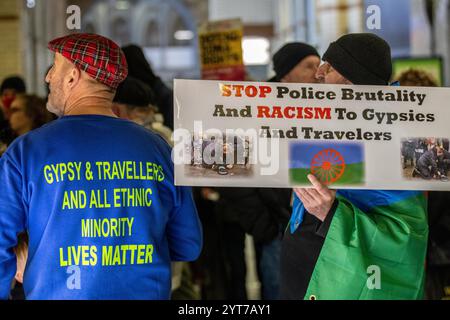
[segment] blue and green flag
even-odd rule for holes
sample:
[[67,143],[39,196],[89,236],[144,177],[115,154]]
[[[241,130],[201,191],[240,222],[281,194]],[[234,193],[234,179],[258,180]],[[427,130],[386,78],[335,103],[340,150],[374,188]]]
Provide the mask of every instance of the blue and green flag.
[[322,182],[327,185],[339,186],[340,185],[360,185],[364,183],[365,172],[364,167],[364,148],[363,144],[357,143],[316,142],[312,143],[308,142],[296,142],[289,145],[290,147],[289,159],[290,157],[289,167],[290,179],[292,184],[309,184],[307,177],[308,174],[312,173]]
[[[426,195],[422,192],[408,191],[353,190],[339,190],[336,196],[339,202],[309,284],[305,299],[343,300],[394,299],[406,300],[423,298],[425,271],[425,262],[428,234]],[[303,207],[298,198],[294,203],[294,213]]]

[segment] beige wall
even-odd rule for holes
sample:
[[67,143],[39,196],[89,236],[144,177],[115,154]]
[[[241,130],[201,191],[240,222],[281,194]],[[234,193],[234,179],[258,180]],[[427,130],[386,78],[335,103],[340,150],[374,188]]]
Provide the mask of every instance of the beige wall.
[[21,39],[21,21],[20,17],[21,7],[21,2],[14,0],[2,0],[0,3],[0,82],[6,77],[13,74],[21,74],[23,70],[21,48],[22,48]]

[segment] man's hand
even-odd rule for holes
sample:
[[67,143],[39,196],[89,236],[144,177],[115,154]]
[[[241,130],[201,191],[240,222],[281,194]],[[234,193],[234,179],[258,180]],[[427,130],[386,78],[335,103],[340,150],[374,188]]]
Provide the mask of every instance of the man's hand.
[[23,277],[26,264],[28,256],[28,245],[25,243],[23,243],[21,248],[20,249],[16,251],[17,260],[16,265],[17,266],[15,278],[19,283],[23,283]]
[[215,202],[219,200],[220,196],[218,192],[211,188],[201,188],[201,195],[204,199]]
[[331,190],[326,186],[321,183],[314,175],[310,174],[309,173],[308,178],[314,187],[313,189],[299,188],[294,188],[294,190],[297,195],[302,202],[306,210],[311,214],[317,217],[319,220],[324,221],[331,208],[336,197],[336,190]]

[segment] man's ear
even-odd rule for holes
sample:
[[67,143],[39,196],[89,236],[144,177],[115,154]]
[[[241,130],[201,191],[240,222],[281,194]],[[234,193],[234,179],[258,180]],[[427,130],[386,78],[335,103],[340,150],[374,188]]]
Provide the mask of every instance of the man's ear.
[[68,81],[67,82],[68,87],[71,89],[72,89],[80,82],[81,78],[81,72],[78,68],[74,67],[72,67],[69,72],[67,76]]

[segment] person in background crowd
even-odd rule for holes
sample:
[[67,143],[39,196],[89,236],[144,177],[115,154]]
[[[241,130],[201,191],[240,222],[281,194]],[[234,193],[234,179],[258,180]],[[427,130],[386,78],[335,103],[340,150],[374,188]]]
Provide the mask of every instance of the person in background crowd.
[[268,81],[271,82],[300,83],[317,83],[317,80],[315,76],[317,70],[320,64],[320,56],[315,48],[307,44],[299,42],[294,42],[286,44],[275,53],[273,57],[273,67],[276,75]]
[[12,76],[5,79],[0,86],[0,156],[5,152],[8,145],[12,142],[14,138],[14,134],[9,124],[10,110],[11,105],[15,98],[17,94],[24,94],[26,91],[26,86],[22,78],[17,76]]
[[129,74],[131,76],[138,79],[148,85],[154,91],[156,105],[163,116],[163,121],[164,125],[173,130],[173,91],[165,85],[161,78],[155,75],[141,48],[136,45],[129,45],[122,48],[128,62]]
[[20,136],[45,124],[55,119],[54,115],[49,112],[46,108],[46,100],[35,95],[18,95],[11,105],[10,110],[10,119],[9,119],[11,128],[16,135],[16,136]]
[[17,76],[12,76],[5,79],[0,86],[1,109],[3,113],[5,119],[9,119],[10,111],[10,107],[15,98],[17,94],[24,94],[26,91],[26,86],[24,81],[21,77]]
[[257,264],[261,272],[260,278],[262,286],[261,298],[266,299],[278,299],[279,276],[278,272],[279,252],[278,242],[281,226],[286,224],[289,216],[289,201],[290,194],[281,189],[239,188],[216,188],[218,195],[218,200],[215,209],[219,217],[223,231],[222,239],[225,253],[229,280],[229,299],[247,299],[246,286],[245,237],[246,233],[252,236],[256,247],[259,251],[259,260],[257,257]]
[[[443,191],[433,191],[428,193],[428,214],[429,232],[426,269],[426,288],[425,295],[426,299],[433,300],[450,299],[450,207],[448,204],[450,193]],[[398,80],[402,86],[434,87],[438,86],[437,82],[429,73],[424,70],[416,69],[411,69],[404,72],[399,76]],[[449,151],[448,138],[442,142],[443,149]],[[422,148],[426,151],[426,142]]]
[[[281,261],[281,296],[285,299],[308,299],[312,300],[349,299],[421,299],[423,294],[424,269],[428,232],[426,220],[426,201],[424,193],[412,191],[354,190],[331,190],[314,176],[310,174],[308,178],[312,184],[312,188],[295,188],[294,208],[289,225],[283,238]],[[317,71],[317,77],[323,84],[362,85],[388,85],[392,72],[390,48],[387,42],[372,33],[347,34],[331,44],[323,57],[324,62]],[[367,272],[370,266],[376,266],[381,274],[376,289],[368,286],[369,276]]]
[[[24,288],[27,299],[169,299],[171,282],[170,261],[191,261],[198,257],[202,244],[202,232],[190,188],[175,186],[170,146],[160,137],[136,124],[116,117],[112,110],[112,101],[118,86],[127,76],[127,64],[122,51],[113,41],[96,34],[76,33],[50,41],[48,48],[55,53],[53,66],[46,77],[50,90],[47,109],[60,118],[41,128],[32,131],[16,139],[0,159],[0,184],[3,188],[0,199],[0,299],[8,299],[11,283],[17,270],[13,248],[17,246],[17,234],[27,231],[29,238],[28,259],[24,275]],[[86,194],[86,202],[74,200],[76,194],[81,195]],[[101,229],[94,227],[101,224]]]
[[437,87],[438,83],[437,82],[432,75],[424,70],[411,68],[399,75],[397,81],[399,81],[401,86],[412,86]]
[[129,76],[119,85],[114,99],[113,110],[118,117],[130,120],[161,135],[170,145],[174,145],[171,140],[172,132],[169,128],[163,125],[161,117],[156,106],[155,96],[153,90],[148,85],[133,77]]

